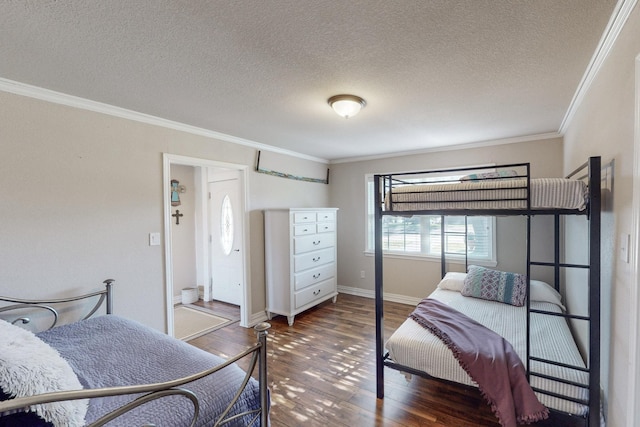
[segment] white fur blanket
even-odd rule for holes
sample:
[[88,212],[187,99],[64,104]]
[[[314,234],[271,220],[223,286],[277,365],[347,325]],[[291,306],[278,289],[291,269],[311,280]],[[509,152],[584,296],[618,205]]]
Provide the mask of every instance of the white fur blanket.
[[[81,390],[82,386],[72,368],[60,355],[56,350],[38,338],[31,332],[0,319],[0,388],[5,393],[13,397],[24,397],[48,392],[68,390]],[[29,409],[36,413],[43,419],[50,422],[55,426],[66,427],[81,426],[85,425],[85,416],[89,402],[85,400],[77,400],[35,405]]]

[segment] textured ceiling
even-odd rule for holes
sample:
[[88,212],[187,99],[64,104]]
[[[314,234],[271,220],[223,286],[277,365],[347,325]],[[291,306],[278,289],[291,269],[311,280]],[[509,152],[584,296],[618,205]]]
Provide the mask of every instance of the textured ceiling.
[[[242,0],[226,1],[130,0],[5,0],[0,3],[0,77],[96,101],[324,159],[342,159],[557,132],[615,8],[616,0],[381,0]],[[325,102],[330,96],[347,92],[366,98],[367,106],[359,115],[347,120],[338,117]]]

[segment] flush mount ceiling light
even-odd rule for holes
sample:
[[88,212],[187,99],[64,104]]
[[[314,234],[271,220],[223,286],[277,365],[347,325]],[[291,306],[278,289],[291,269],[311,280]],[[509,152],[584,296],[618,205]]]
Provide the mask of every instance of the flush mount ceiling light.
[[353,95],[341,94],[343,95],[335,95],[328,99],[328,103],[338,115],[347,119],[356,115],[366,104],[365,100],[360,97]]

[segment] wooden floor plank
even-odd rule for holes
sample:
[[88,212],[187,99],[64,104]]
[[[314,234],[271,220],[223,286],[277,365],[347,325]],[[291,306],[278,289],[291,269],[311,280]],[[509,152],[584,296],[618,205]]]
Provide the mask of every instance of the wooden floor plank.
[[[416,426],[439,427],[499,427],[497,420],[476,389],[449,385],[443,382],[414,376],[408,381],[402,373],[385,368],[385,399],[376,399],[375,356],[375,308],[373,299],[341,294],[335,304],[329,301],[296,316],[293,327],[288,325],[286,317],[277,316],[272,319],[268,339],[269,386],[271,391],[272,404],[270,418],[273,427],[319,426],[360,427],[411,427]],[[212,353],[226,357],[239,353],[255,342],[255,335],[252,329],[241,328],[237,323],[193,339],[190,343]],[[384,312],[385,332],[388,336],[404,321],[414,307],[404,304],[385,302]],[[554,419],[531,426],[576,427],[579,423],[565,420]],[[198,304],[212,304],[231,315],[238,307],[216,303],[203,303]],[[240,366],[246,369],[246,363],[241,362]]]

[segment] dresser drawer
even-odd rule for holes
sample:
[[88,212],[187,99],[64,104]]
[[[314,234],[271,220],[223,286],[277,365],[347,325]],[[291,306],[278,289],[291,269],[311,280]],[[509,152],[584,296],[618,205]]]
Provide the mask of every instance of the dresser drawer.
[[293,214],[293,221],[295,224],[304,223],[311,223],[316,222],[317,218],[316,212],[296,212],[294,213]]
[[326,221],[327,222],[335,222],[335,220],[336,216],[334,211],[330,211],[332,212],[318,212],[317,215],[317,221],[320,222]]
[[296,273],[301,272],[310,268],[318,267],[325,264],[331,263],[335,261],[335,248],[329,248],[317,251],[316,251],[301,255],[294,256],[294,270]]
[[335,226],[335,222],[325,222],[323,223],[317,223],[316,226],[317,233],[321,233],[334,232],[336,228]]
[[304,289],[302,291],[295,293],[295,308],[297,309],[302,307],[318,299],[322,298],[331,294],[335,292],[336,288],[336,282],[334,277],[330,279],[325,281]]
[[297,225],[294,226],[294,236],[300,236],[314,234],[318,231],[317,230],[316,224],[310,223],[309,224],[305,224]]
[[294,287],[295,291],[298,291],[309,286],[313,285],[328,279],[334,276],[334,272],[335,268],[333,263],[330,263],[318,268],[313,269],[304,271],[304,272],[295,274],[294,279]]
[[320,249],[331,247],[335,246],[335,233],[324,233],[322,234],[316,234],[307,236],[297,237],[294,238],[294,254],[299,254]]

